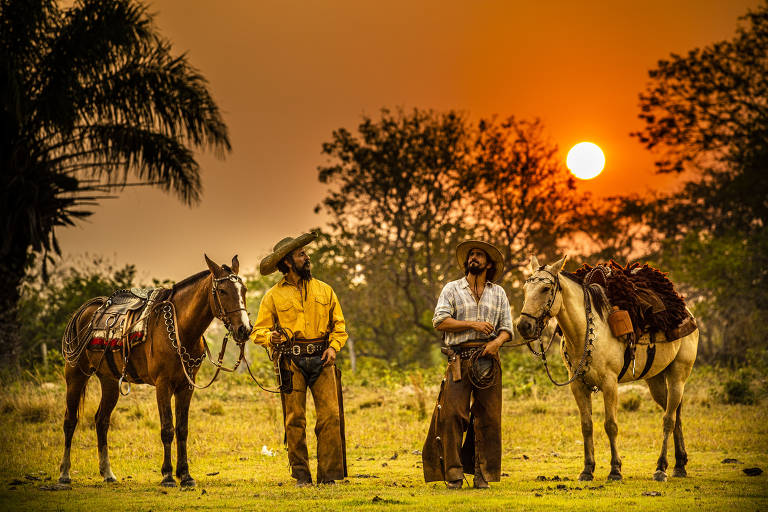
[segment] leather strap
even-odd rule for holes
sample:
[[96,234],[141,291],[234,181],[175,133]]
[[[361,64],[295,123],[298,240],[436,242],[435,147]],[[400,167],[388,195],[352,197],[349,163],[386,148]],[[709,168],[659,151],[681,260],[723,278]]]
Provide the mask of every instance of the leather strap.
[[623,366],[618,376],[617,381],[620,381],[628,369],[632,359],[632,352],[631,347],[628,342],[624,354],[624,359]]
[[120,379],[122,375],[118,370],[116,363],[114,359],[114,352],[106,347],[105,350],[105,357],[110,370],[116,379]]
[[643,370],[639,376],[638,379],[643,377],[650,369],[653,363],[655,356],[656,349],[655,342],[655,332],[650,332],[650,342],[647,351],[647,357],[645,365]]

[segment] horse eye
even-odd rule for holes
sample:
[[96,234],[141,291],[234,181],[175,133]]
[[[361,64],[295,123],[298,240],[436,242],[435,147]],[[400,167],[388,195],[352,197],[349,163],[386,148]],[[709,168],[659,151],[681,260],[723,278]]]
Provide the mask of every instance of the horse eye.
[[220,294],[225,295],[227,294],[226,290],[221,289],[220,291],[219,289],[219,292]]
[[542,289],[542,293],[549,293],[549,292],[551,288],[549,287],[545,287]]

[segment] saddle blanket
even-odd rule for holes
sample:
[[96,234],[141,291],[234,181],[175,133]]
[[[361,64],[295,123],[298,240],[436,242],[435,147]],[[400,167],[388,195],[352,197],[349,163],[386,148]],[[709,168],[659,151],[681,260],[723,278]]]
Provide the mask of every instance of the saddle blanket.
[[114,293],[94,315],[94,323],[91,337],[87,349],[95,351],[114,350],[121,350],[126,342],[129,349],[145,341],[146,326],[149,314],[152,310],[152,306],[157,300],[158,295],[165,289],[158,288],[156,289],[141,289],[121,290]]
[[676,291],[673,284],[664,273],[648,265],[628,264],[624,267],[611,261],[594,267],[585,264],[574,272],[568,274],[584,285],[598,285],[603,288],[610,304],[628,312],[638,340],[646,332],[663,333],[666,340],[671,341],[684,336],[695,330],[695,323],[688,312],[684,300]]

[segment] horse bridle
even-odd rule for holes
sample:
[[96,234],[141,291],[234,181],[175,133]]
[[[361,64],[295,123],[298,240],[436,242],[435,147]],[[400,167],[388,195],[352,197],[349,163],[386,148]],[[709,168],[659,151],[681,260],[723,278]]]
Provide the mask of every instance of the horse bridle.
[[[547,375],[552,383],[557,386],[566,386],[578,378],[582,378],[587,372],[591,359],[592,348],[594,344],[595,333],[589,294],[586,287],[582,285],[584,296],[586,324],[584,339],[584,349],[580,360],[569,379],[563,382],[557,382],[552,376],[546,358],[546,354],[560,328],[554,329],[546,348],[541,338],[543,327],[551,316],[551,310],[554,304],[558,292],[561,288],[558,276],[549,271],[542,266],[527,279],[525,283],[540,281],[548,283],[553,285],[553,292],[542,312],[538,317],[522,312],[521,314],[533,319],[536,323],[536,337],[526,341],[529,349],[534,355],[541,358]],[[541,352],[537,352],[530,344],[538,339]],[[540,271],[546,272],[552,279],[534,276]],[[570,368],[571,363],[567,361]]]
[[[220,297],[220,292],[218,288],[219,283],[226,281],[230,281],[234,283],[241,282],[239,283],[245,286],[240,276],[234,273],[230,273],[224,277],[218,278],[212,277],[212,284],[211,291],[217,311],[213,312],[215,317],[222,321],[228,332],[234,336],[229,318],[229,315],[241,311],[247,311],[247,309],[243,307],[230,310],[226,310],[224,307]],[[241,344],[248,340],[241,341],[234,340],[240,345]]]
[[[541,281],[553,285],[552,289],[552,293],[545,306],[542,312],[538,317],[521,311],[521,315],[529,317],[535,322],[536,328],[536,336],[532,340],[540,338],[543,329],[551,316],[551,310],[553,306],[560,288],[560,282],[557,276],[548,270],[542,265],[538,270],[531,275],[525,282],[526,284]],[[535,275],[539,272],[546,272],[552,279]]]

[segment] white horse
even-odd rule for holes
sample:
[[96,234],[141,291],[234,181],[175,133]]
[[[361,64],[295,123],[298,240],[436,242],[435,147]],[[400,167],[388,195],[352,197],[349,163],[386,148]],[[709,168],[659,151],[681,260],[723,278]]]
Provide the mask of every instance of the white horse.
[[[541,266],[534,255],[530,264],[531,274],[524,286],[524,303],[516,327],[525,340],[534,340],[540,338],[542,328],[550,317],[555,317],[564,335],[561,351],[571,378],[570,387],[579,408],[584,445],[584,469],[578,479],[583,481],[592,480],[595,466],[594,452],[591,390],[596,387],[603,392],[605,412],[605,429],[611,446],[611,469],[608,480],[621,480],[621,460],[617,447],[617,393],[618,383],[638,380],[630,370],[618,379],[624,365],[625,343],[613,336],[604,314],[609,305],[603,289],[597,285],[589,285],[589,292],[579,283],[561,273],[566,257],[550,265]],[[686,476],[687,455],[684,444],[681,420],[681,406],[685,383],[691,372],[697,353],[699,333],[697,328],[690,335],[667,343],[662,332],[657,335],[658,342],[652,364],[642,379],[646,380],[653,398],[664,410],[663,421],[663,443],[653,478],[658,481],[666,481],[668,437],[673,432],[676,463],[672,474],[676,477]],[[636,355],[636,366],[644,369],[648,356],[647,334],[639,340]],[[593,316],[587,312],[587,300],[595,303]]]

